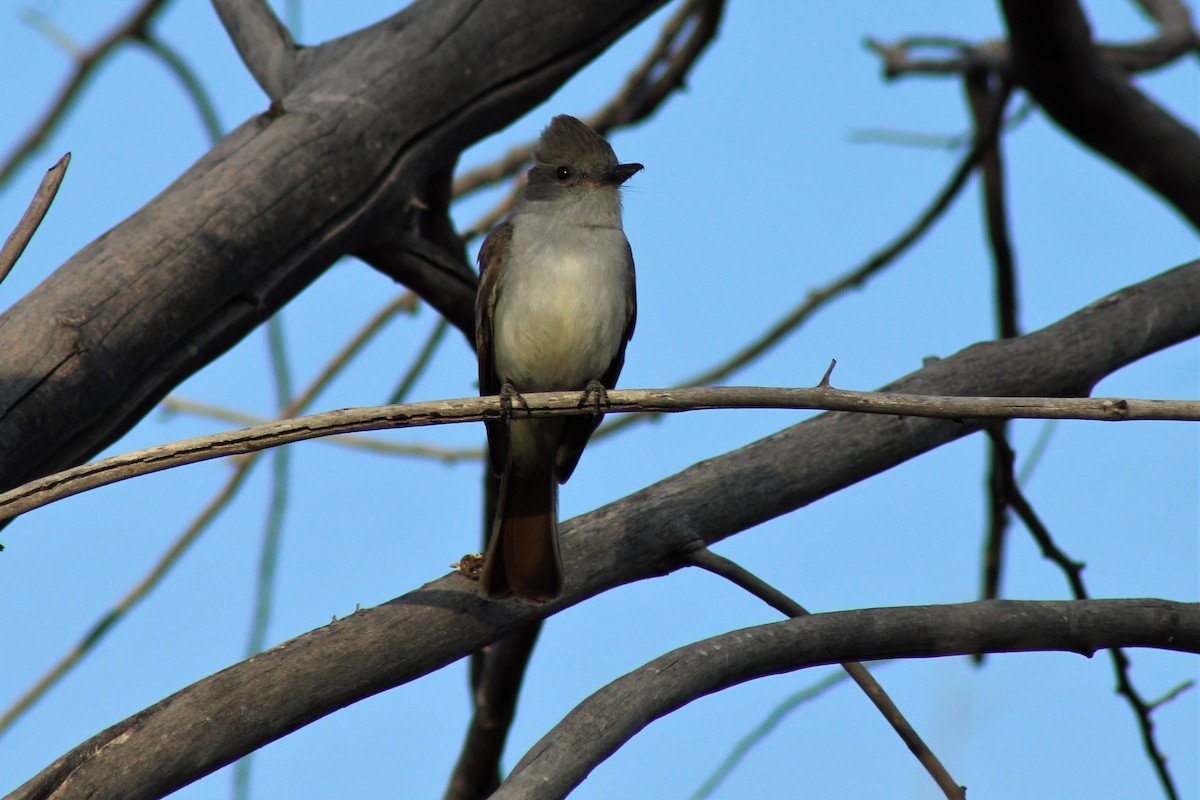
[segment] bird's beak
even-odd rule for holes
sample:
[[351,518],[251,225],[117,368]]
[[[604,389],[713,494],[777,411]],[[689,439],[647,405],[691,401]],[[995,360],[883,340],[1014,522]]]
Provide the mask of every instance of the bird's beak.
[[630,163],[628,164],[619,164],[611,168],[605,175],[605,183],[615,186],[621,185],[636,173],[644,169],[643,165],[639,163]]

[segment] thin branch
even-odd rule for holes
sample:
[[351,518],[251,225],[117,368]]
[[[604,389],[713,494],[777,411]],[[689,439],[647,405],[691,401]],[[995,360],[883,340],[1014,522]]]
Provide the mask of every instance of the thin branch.
[[120,45],[129,39],[143,39],[154,16],[165,7],[167,0],[144,0],[128,16],[99,41],[90,47],[74,51],[74,62],[69,76],[39,120],[5,157],[0,168],[0,185],[4,184],[18,168],[44,144],[51,132],[73,104],[85,82],[108,56]]
[[[1118,646],[1109,650],[1118,687],[1118,693],[1125,697],[1135,716],[1144,748],[1167,797],[1171,800],[1178,800],[1179,794],[1167,764],[1167,759],[1157,744],[1151,713],[1155,705],[1143,698],[1134,685],[1131,676],[1131,663],[1125,652]],[[1082,600],[1089,598],[1082,575],[1085,565],[1070,558],[1058,547],[1048,529],[1014,481],[1009,502],[1039,546],[1044,556],[1058,566],[1066,576],[1074,598]],[[1010,474],[1015,462],[1015,455],[1005,440],[988,429],[993,445],[1007,463]]]
[[0,736],[4,733],[27,711],[76,666],[84,657],[94,649],[112,629],[156,587],[188,549],[216,518],[219,513],[237,494],[249,473],[252,461],[248,460],[238,465],[222,487],[196,518],[168,548],[146,574],[115,604],[96,621],[61,659],[0,715]]
[[[538,800],[563,797],[596,767],[651,722],[705,696],[754,679],[820,664],[880,658],[1027,651],[1052,649],[1091,654],[1095,649],[1131,644],[1126,635],[1136,635],[1140,644],[1187,651],[1200,650],[1200,605],[1180,603],[1160,607],[1160,601],[1082,601],[1048,602],[985,601],[951,606],[879,609],[809,615],[728,633],[676,649],[615,680],[582,702],[526,753],[491,800]],[[871,618],[869,625],[829,630],[830,621]],[[1138,607],[1136,628],[1119,610]],[[1141,609],[1159,608],[1157,624],[1148,621]],[[1004,622],[990,614],[991,610],[1004,615]]]
[[249,72],[271,101],[273,107],[282,108],[282,100],[298,79],[299,69],[297,55],[299,49],[287,29],[264,0],[212,0],[213,5],[235,48]]
[[[1001,138],[997,136],[981,159],[979,168],[984,217],[993,267],[997,338],[1006,339],[1019,336],[1017,277],[1014,253],[1008,228]],[[1004,549],[1009,521],[1008,509],[1015,475],[1010,463],[997,450],[995,444],[989,444],[988,463],[987,521],[983,563],[983,600],[998,597],[1004,562]],[[963,84],[974,125],[981,131],[996,115],[996,103],[1003,103],[1012,90],[1007,79],[979,69],[971,69],[963,75]],[[1004,422],[989,428],[994,437],[1006,441],[1009,426]]]
[[[817,311],[847,291],[857,288],[893,262],[918,240],[949,207],[964,187],[971,174],[997,135],[1005,101],[997,104],[997,114],[989,128],[978,130],[972,147],[963,157],[946,183],[916,220],[894,240],[869,258],[864,263],[828,284],[810,292],[802,302],[753,341],[721,363],[682,382],[679,386],[690,387],[719,382],[744,367],[769,350],[798,328]],[[595,434],[600,437],[611,435],[626,425],[633,424],[638,419],[630,418],[607,423]]]
[[[836,670],[812,685],[788,696],[781,702],[756,726],[741,738],[721,762],[704,781],[691,796],[691,800],[706,800],[713,795],[720,785],[754,747],[769,736],[785,717],[800,706],[822,695],[848,680],[850,676],[843,670]],[[874,662],[873,666],[879,666],[890,662]]]
[[[252,615],[245,656],[250,658],[265,647],[267,631],[272,617],[274,592],[279,562],[279,554],[288,502],[291,473],[291,451],[287,448],[277,448],[271,452],[271,473],[268,505],[260,547]],[[293,391],[292,369],[289,363],[282,311],[269,318],[265,330],[277,409],[284,413],[292,401]],[[233,795],[235,800],[248,800],[250,796],[252,753],[237,761],[233,771]]]
[[[479,447],[443,447],[427,444],[412,444],[353,434],[319,439],[322,443],[385,455],[428,459],[448,465],[464,461],[478,461],[484,456],[484,450]],[[161,407],[169,413],[182,413],[244,426],[255,426],[269,424],[274,421],[269,418],[197,401],[174,395],[164,398]]]
[[[664,25],[657,39],[643,60],[628,76],[620,91],[602,107],[583,120],[601,135],[606,135],[616,128],[628,126],[647,118],[676,90],[683,88],[686,76],[716,35],[724,7],[724,0],[687,0]],[[462,174],[454,182],[453,195],[458,198],[516,175],[528,161],[532,141],[509,149],[500,159]],[[507,211],[496,217],[494,212],[484,219],[494,219],[482,231],[488,231]],[[479,230],[482,221],[470,227],[472,232]],[[676,42],[686,29],[687,37],[680,43]]]
[[448,328],[448,323],[444,317],[439,316],[433,328],[430,332],[414,360],[388,398],[388,404],[402,403],[408,396],[416,382],[424,373],[430,362],[432,357]]
[[474,343],[474,301],[479,278],[458,255],[420,236],[412,235],[355,252],[355,256],[412,291],[432,307],[444,318],[462,332],[468,342]]
[[[697,387],[683,389],[610,391],[605,413],[660,413],[739,408],[848,411],[880,415],[901,415],[953,420],[1011,418],[1043,418],[1112,421],[1152,420],[1200,421],[1200,401],[1100,398],[948,397],[853,391],[830,388]],[[65,497],[122,480],[211,459],[246,454],[301,441],[348,433],[501,419],[504,405],[497,396],[342,409],[287,419],[239,430],[192,438],[122,454],[48,475],[0,494],[0,520],[7,519]],[[579,392],[527,393],[518,416],[570,416],[593,412],[579,404]]]
[[28,207],[0,250],[0,283],[4,280],[22,254],[47,213],[57,193],[71,159],[69,151],[59,159],[45,174]]
[[[0,735],[60,680],[86,655],[97,646],[116,623],[145,598],[236,495],[258,459],[258,453],[237,462],[233,472],[213,498],[172,544],[151,569],[114,607],[104,614],[67,654],[0,716]],[[293,414],[307,406],[336,376],[379,330],[397,314],[412,307],[412,296],[405,294],[389,302],[364,327],[326,366],[299,397],[284,410],[284,414]]]
[[160,39],[147,33],[136,40],[142,44],[159,59],[178,81],[195,106],[210,144],[214,144],[221,138],[223,131],[215,105],[200,81],[199,77],[178,52]]
[[[980,70],[998,74],[1010,72],[1012,56],[1009,42],[998,39],[975,43],[956,37],[919,35],[901,38],[891,45],[868,36],[863,44],[880,57],[886,79],[892,79],[915,74],[938,76],[959,74]],[[1105,62],[1126,73],[1152,71],[1183,57],[1196,48],[1197,37],[1188,7],[1179,0],[1138,0],[1144,11],[1159,24],[1157,32],[1147,40],[1125,43],[1098,43],[1095,48]]]
[[[965,790],[952,776],[915,730],[876,679],[860,662],[849,661],[839,664],[876,707],[949,800],[965,800]],[[741,587],[789,617],[795,618],[810,615],[808,611],[785,594],[734,562],[711,551],[701,542],[686,554],[690,562]]]

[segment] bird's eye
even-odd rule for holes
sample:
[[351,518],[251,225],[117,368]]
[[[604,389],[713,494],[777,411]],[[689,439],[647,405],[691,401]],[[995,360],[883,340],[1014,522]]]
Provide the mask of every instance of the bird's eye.
[[572,173],[569,167],[565,166],[559,166],[555,173],[558,180],[564,181],[570,178]]

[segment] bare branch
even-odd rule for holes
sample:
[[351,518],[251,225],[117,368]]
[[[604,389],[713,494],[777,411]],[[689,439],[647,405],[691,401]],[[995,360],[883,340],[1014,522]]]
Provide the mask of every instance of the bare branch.
[[[322,442],[361,451],[396,456],[421,458],[448,464],[464,461],[474,461],[482,459],[484,452],[482,448],[474,447],[450,448],[427,444],[410,444],[351,434],[322,438]],[[186,414],[243,426],[258,426],[272,423],[268,418],[194,400],[182,396],[173,395],[166,397],[161,405],[166,412]]]
[[[43,696],[84,657],[95,648],[114,627],[156,587],[162,579],[237,494],[258,459],[257,453],[238,462],[220,489],[149,570],[116,604],[100,617],[71,650],[8,709],[0,717],[0,734]],[[294,415],[307,407],[394,316],[403,311],[412,312],[412,295],[404,294],[388,302],[343,346],[310,383],[283,411],[284,416]]]
[[[616,128],[628,126],[648,118],[674,91],[682,88],[688,73],[716,35],[724,9],[724,0],[687,0],[665,24],[653,46],[640,64],[630,73],[620,91],[601,108],[583,120],[601,135],[606,135]],[[460,197],[513,176],[528,162],[532,142],[510,148],[500,159],[465,173],[454,181],[453,196]],[[473,225],[471,231],[478,231],[483,222]],[[688,34],[682,42],[677,41],[684,31]],[[484,232],[494,225],[494,221],[483,228]]]
[[[417,217],[409,202],[466,147],[534,107],[666,0],[612,0],[603,4],[566,0],[541,9],[535,31],[509,3],[442,0],[411,5],[389,20],[312,48],[308,71],[284,101],[291,113],[275,118],[259,115],[241,124],[162,193],[55,271],[53,276],[0,315],[0,348],[7,356],[0,411],[0,485],[6,488],[81,462],[123,434],[179,382],[227,350],[306,287],[340,257],[377,242],[380,230],[410,230]],[[470,307],[474,293],[460,283],[454,302]],[[507,42],[503,64],[494,61],[496,42]],[[41,424],[50,414],[61,424]]]
[[297,57],[298,48],[287,29],[264,0],[212,0],[214,7],[234,46],[248,70],[276,108],[282,108],[283,99],[297,81],[299,72]]
[[[909,36],[890,44],[868,37],[864,43],[868,49],[880,56],[886,78],[891,79],[913,74],[936,75],[952,75],[975,71],[984,71],[994,74],[1008,73],[1012,69],[1010,43],[1004,40],[990,40],[976,44],[960,38],[947,36]],[[1124,43],[1097,43],[1096,48],[1101,57],[1115,68],[1127,73],[1135,73],[1154,70],[1178,59],[1197,47],[1197,37],[1189,9],[1181,0],[1136,0],[1147,14],[1160,24],[1154,36],[1143,41]]]
[[[943,214],[962,190],[970,176],[997,136],[1007,98],[1005,93],[998,101],[990,126],[976,127],[972,146],[955,168],[948,180],[918,217],[895,239],[870,257],[863,263],[825,286],[812,290],[802,302],[758,337],[722,362],[682,382],[683,387],[714,383],[723,379],[752,362],[795,330],[818,310],[847,291],[858,287],[893,262],[918,240]],[[596,435],[607,436],[637,420],[630,418],[613,421],[604,425]]]
[[[934,753],[925,743],[873,675],[858,661],[841,662],[843,669],[856,683],[881,713],[936,783],[948,800],[965,800],[965,790],[951,775]],[[794,618],[809,615],[808,611],[789,597],[731,560],[718,555],[701,544],[688,552],[688,558],[696,565],[730,581],[761,599],[787,616]]]
[[1057,650],[1091,655],[1097,649],[1116,646],[1141,646],[1200,653],[1200,605],[1149,600],[1049,602],[986,601],[961,605],[863,610],[810,615],[724,634],[674,650],[605,686],[574,709],[523,757],[492,800],[562,798],[589,773],[650,722],[706,695],[754,679],[820,664],[887,657],[900,658],[974,654],[980,652],[1019,652]]
[[[20,790],[16,798],[35,797],[69,777],[80,793],[102,785],[114,797],[126,796],[121,780],[134,780],[145,793],[149,784],[172,789],[340,707],[458,659],[537,620],[616,585],[667,573],[684,565],[684,553],[699,540],[709,544],[803,506],[976,430],[972,424],[886,415],[826,413],[723,456],[707,459],[634,495],[562,524],[560,528],[567,584],[561,600],[545,606],[479,601],[474,583],[454,573],[406,597],[313,632],[208,680],[81,745]],[[1099,378],[1146,355],[1200,333],[1200,262],[1191,263],[1110,296],[1042,330],[1015,339],[972,346],[888,386],[889,391],[922,395],[1011,394],[1018,392],[1056,395],[1085,393]],[[156,766],[154,781],[128,770],[127,759]],[[866,657],[861,653],[829,653],[833,661]],[[121,748],[106,747],[119,737]]]
[[165,6],[167,0],[144,0],[128,16],[99,41],[90,47],[73,53],[74,62],[69,76],[39,120],[5,157],[0,167],[0,184],[5,183],[17,169],[42,146],[51,132],[76,99],[85,81],[118,46],[128,40],[142,38],[154,16]]
[[[655,390],[611,390],[604,413],[659,413],[741,408],[845,411],[890,416],[903,415],[955,421],[991,418],[1034,418],[1115,421],[1151,420],[1200,421],[1200,401],[1099,398],[979,397],[928,396],[841,390],[826,386],[817,388],[707,387]],[[0,520],[8,519],[67,496],[134,477],[212,459],[250,453],[297,442],[348,433],[501,419],[504,407],[499,395],[344,409],[291,418],[239,430],[201,436],[118,455],[39,478],[0,495]],[[527,393],[518,416],[544,417],[589,414],[591,407],[579,405],[579,392]]]
[[1124,73],[1106,61],[1093,42],[1090,28],[1081,8],[1072,0],[1045,4],[1039,0],[1001,0],[1013,50],[1012,76],[1026,89],[1053,120],[1081,142],[1105,157],[1169,202],[1195,227],[1200,229],[1200,136],[1135,87]]
[[[1168,798],[1177,800],[1179,794],[1167,765],[1167,760],[1158,745],[1154,735],[1154,726],[1151,715],[1154,705],[1145,699],[1133,684],[1130,660],[1120,647],[1109,649],[1118,687],[1118,693],[1125,697],[1135,715],[1144,748]],[[1055,542],[1049,530],[1016,483],[1015,478],[1010,478],[1010,504],[1038,545],[1044,557],[1054,563],[1065,574],[1075,599],[1088,599],[1088,593],[1083,580],[1083,570],[1085,565],[1070,558]],[[995,450],[1010,475],[1014,472],[1015,455],[1004,438],[989,427],[988,432]]]
[[472,800],[490,795],[501,783],[500,761],[512,722],[525,672],[541,629],[539,622],[493,643],[473,655],[472,668],[479,670],[479,675],[472,675],[473,712],[458,760],[452,772],[443,800]]
[[413,291],[460,331],[470,343],[474,343],[474,306],[478,277],[458,256],[420,236],[412,235],[356,252],[358,258]]
[[71,159],[69,151],[57,161],[45,174],[24,214],[0,250],[0,283],[4,280],[24,251],[49,209],[57,193]]

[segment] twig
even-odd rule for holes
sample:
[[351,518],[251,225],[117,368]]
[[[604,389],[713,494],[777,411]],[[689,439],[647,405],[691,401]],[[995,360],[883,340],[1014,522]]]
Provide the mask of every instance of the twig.
[[[722,380],[758,358],[796,329],[818,310],[848,290],[856,288],[890,264],[919,239],[948,208],[961,191],[998,131],[999,121],[997,116],[989,128],[978,131],[973,145],[960,161],[945,184],[929,205],[908,228],[894,240],[863,263],[825,286],[811,291],[801,303],[757,338],[725,361],[683,382],[679,386],[690,387],[711,384]],[[593,438],[611,435],[621,428],[638,421],[634,418],[617,420],[603,425]]]
[[47,213],[57,193],[71,159],[69,151],[59,159],[46,173],[22,217],[0,250],[0,283],[4,280],[22,254]]
[[[848,680],[850,676],[843,670],[836,670],[812,685],[788,696],[781,702],[756,726],[741,738],[721,762],[704,781],[691,796],[691,800],[705,800],[711,796],[725,779],[749,752],[754,747],[768,736],[783,720],[789,714],[801,705],[816,698]],[[876,667],[891,662],[887,660],[873,663]]]
[[144,0],[128,16],[99,41],[90,47],[76,50],[70,75],[40,119],[8,154],[0,167],[0,185],[4,184],[10,177],[43,143],[77,97],[86,79],[115,48],[127,40],[142,38],[154,16],[166,5],[167,0]]
[[[102,616],[71,650],[8,709],[0,717],[0,735],[63,677],[76,664],[99,643],[112,627],[148,595],[217,516],[236,495],[258,458],[258,453],[239,461],[221,489],[150,570],[115,606]],[[387,304],[368,323],[334,358],[301,395],[284,412],[291,414],[301,409],[318,395],[378,331],[399,312],[411,307],[411,296],[405,294]]]
[[[1144,749],[1150,759],[1165,793],[1170,800],[1178,800],[1179,794],[1167,765],[1167,759],[1158,746],[1154,736],[1154,726],[1151,713],[1155,705],[1143,698],[1134,685],[1130,676],[1131,662],[1120,646],[1109,649],[1119,693],[1125,697],[1136,718]],[[1014,481],[1010,504],[1039,546],[1044,556],[1058,566],[1067,578],[1074,598],[1081,600],[1089,599],[1082,575],[1085,564],[1070,559],[1055,543],[1049,531]],[[1012,471],[1015,455],[1008,444],[989,430],[993,444],[1007,462],[1008,468]]]
[[[306,440],[347,433],[500,419],[504,410],[499,396],[419,402],[400,405],[341,409],[287,419],[245,429],[202,436],[122,454],[48,475],[0,494],[0,520],[7,519],[62,498],[133,477],[222,457],[245,454]],[[679,412],[723,408],[747,408],[846,411],[886,415],[905,415],[955,420],[994,418],[1052,418],[1113,421],[1130,420],[1200,421],[1200,401],[1093,398],[1021,398],[945,397],[852,391],[822,387],[803,389],[748,387],[699,387],[687,389],[653,390],[611,390],[605,413]],[[575,415],[592,412],[579,406],[579,392],[548,392],[523,395],[522,412],[534,417]]]
[[[322,443],[358,450],[386,455],[423,458],[449,465],[463,461],[475,461],[483,458],[484,450],[478,447],[463,447],[457,448],[387,441],[382,439],[354,434],[319,439]],[[197,401],[171,394],[161,402],[161,406],[166,412],[188,414],[244,426],[255,426],[269,424],[273,421],[269,418]]]
[[[685,76],[715,36],[724,7],[724,0],[687,0],[664,25],[656,41],[642,61],[628,76],[620,91],[601,108],[583,120],[603,136],[616,128],[630,125],[646,118],[664,102],[671,92],[682,87]],[[528,162],[532,142],[510,148],[501,158],[462,174],[454,181],[453,195],[458,198],[499,182],[516,174]],[[689,35],[677,48],[673,49],[677,39],[686,26]],[[504,215],[505,211],[483,228],[484,233]],[[484,219],[470,227],[470,231],[477,231]]]
[[[949,800],[966,800],[965,789],[952,777],[929,747],[923,741],[882,687],[862,664],[857,662],[841,662],[842,668],[858,685],[893,728]],[[785,594],[734,562],[713,552],[701,543],[686,553],[686,558],[693,564],[730,581],[754,595],[785,615],[793,618],[810,615],[808,611]]]
[[414,360],[396,387],[390,395],[387,402],[393,404],[403,402],[408,396],[415,383],[423,374],[449,326],[447,320],[440,316]]

